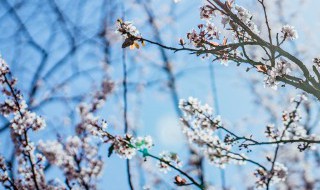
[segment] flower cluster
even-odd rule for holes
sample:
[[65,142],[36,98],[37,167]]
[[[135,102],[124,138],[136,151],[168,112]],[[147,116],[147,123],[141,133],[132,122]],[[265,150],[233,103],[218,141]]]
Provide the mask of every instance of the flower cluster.
[[137,154],[135,153],[140,150],[143,151],[144,151],[151,148],[153,146],[153,142],[151,137],[149,136],[143,137],[139,137],[135,138],[132,136],[128,134],[127,133],[124,137],[120,137],[120,136],[114,138],[113,141],[113,146],[112,144],[114,151],[121,157],[119,158],[130,159]]
[[4,182],[5,184],[7,180],[11,180],[10,179],[8,175],[8,173],[7,169],[8,170],[5,159],[4,157],[0,156],[0,182],[4,184]]
[[160,154],[160,159],[157,164],[157,166],[161,172],[166,173],[171,170],[169,164],[174,166],[178,168],[182,167],[182,163],[179,158],[177,154],[171,152],[169,153],[165,151],[161,153]]
[[5,99],[3,103],[0,103],[0,114],[4,116],[5,117],[9,117],[11,113],[15,113],[13,114],[17,115],[19,111],[22,113],[26,111],[27,106],[24,100],[20,101],[19,106],[18,106],[13,98],[7,98],[9,99]]
[[4,84],[5,80],[5,75],[10,72],[9,68],[6,62],[0,57],[0,84]]
[[320,58],[318,56],[317,58],[313,58],[313,63],[318,67],[320,67]]
[[291,71],[291,67],[290,63],[286,60],[282,58],[280,58],[280,60],[276,62],[275,66],[267,70],[267,75],[264,80],[265,86],[276,90],[278,86],[279,82],[277,81],[277,77],[280,77],[289,74]]
[[200,9],[200,18],[204,20],[209,20],[213,18],[213,16],[216,16],[214,9],[213,9],[208,5],[203,5],[205,6],[201,6]]
[[91,137],[82,138],[82,139],[77,136],[69,136],[65,142],[60,142],[56,140],[44,142],[40,141],[38,145],[38,149],[45,155],[48,160],[50,164],[58,166],[63,171],[66,178],[69,184],[72,184],[73,188],[95,188],[96,183],[96,179],[101,175],[104,163],[103,162],[98,154],[98,148],[96,144],[92,142]]
[[[15,189],[32,189],[35,187],[48,188],[52,188],[52,186],[46,184],[44,177],[42,165],[44,160],[45,160],[43,156],[37,153],[36,158],[33,159],[33,160],[35,164],[31,168],[27,162],[29,161],[25,160],[22,156],[18,158],[19,164],[18,173],[22,178],[18,180],[9,176],[9,172],[12,172],[11,168],[6,162],[4,157],[0,156],[0,183],[1,183],[8,189],[14,188]],[[20,166],[22,165],[27,165],[24,167]],[[36,172],[36,176],[34,176],[34,172]]]
[[220,40],[219,39],[219,32],[216,26],[212,25],[214,24],[210,22],[207,22],[206,25],[202,24],[198,24],[198,29],[201,31],[197,32],[194,28],[191,32],[187,33],[187,38],[191,44],[193,44],[195,47],[205,49],[209,49],[213,47],[213,46],[217,46],[220,45],[216,42],[211,41],[214,39]]
[[284,25],[281,30],[281,32],[282,32],[284,36],[283,37],[284,39],[289,38],[292,40],[294,40],[298,38],[298,34],[294,27],[289,25]]
[[22,111],[23,112],[26,108],[25,101],[22,100],[22,96],[20,95],[19,91],[14,88],[16,84],[17,80],[14,78],[9,78],[8,76],[10,72],[9,66],[7,64],[0,56],[0,84],[2,88],[2,91],[6,98],[3,103],[2,101],[0,104],[0,114],[6,117],[8,117],[11,113],[16,114],[20,111]]
[[101,85],[101,88],[98,90],[93,94],[93,98],[89,103],[83,102],[78,106],[77,110],[81,118],[81,122],[78,124],[76,130],[78,135],[84,132],[90,132],[92,135],[97,136],[103,137],[104,133],[103,132],[107,127],[108,126],[107,122],[103,120],[99,121],[99,117],[94,116],[94,112],[101,108],[104,104],[106,100],[108,95],[112,92],[114,88],[114,84],[112,81],[108,80],[104,80]]
[[197,98],[189,97],[188,100],[182,99],[179,102],[179,108],[183,111],[185,118],[189,118],[187,119],[189,120],[194,117],[195,117],[195,123],[194,121],[195,126],[207,127],[212,128],[210,127],[214,127],[214,131],[220,122],[218,118],[216,119],[218,123],[216,125],[212,126],[211,125],[211,119],[214,119],[209,117],[211,117],[213,113],[213,109],[207,104],[203,105],[201,105],[201,103]]
[[139,137],[135,138],[131,135],[127,134],[123,136],[113,136],[106,131],[107,127],[107,122],[103,120],[99,122],[99,117],[94,116],[94,112],[101,107],[104,103],[106,99],[107,95],[111,93],[114,87],[114,83],[106,80],[102,84],[102,90],[96,92],[93,99],[90,103],[81,103],[78,108],[78,111],[81,117],[81,122],[77,126],[76,130],[78,135],[86,134],[88,131],[91,135],[99,137],[102,141],[109,142],[112,144],[109,150],[109,156],[113,152],[117,153],[121,158],[130,159],[135,155],[137,151],[142,151],[146,149],[150,149],[153,145],[151,136]]
[[[33,153],[35,152],[35,146],[31,143],[23,148],[25,152],[20,156],[18,156],[18,161],[19,165],[18,172],[20,176],[20,180],[16,181],[16,185],[22,189],[37,189],[38,186],[41,189],[49,188],[50,187],[47,183],[45,179],[44,170],[44,163],[46,159],[45,158],[42,154],[37,153],[37,154]],[[32,164],[30,164],[30,160]],[[29,155],[31,156],[26,156]]]
[[[199,31],[198,31],[194,29],[191,31],[187,33],[187,39],[188,39],[190,44],[191,44],[195,47],[205,51],[208,50],[212,50],[217,48],[218,46],[223,45],[223,46],[227,44],[227,38],[225,37],[220,37],[221,33],[217,26],[212,22],[212,18],[217,16],[218,11],[209,5],[205,5],[201,7],[200,8],[200,17],[201,19],[206,21],[206,23],[204,24],[199,24],[198,27]],[[227,60],[227,51],[217,51],[219,55],[220,56],[218,56],[220,60]],[[208,52],[204,52],[202,58],[210,57]],[[222,64],[226,63],[226,61],[221,61]],[[233,51],[229,52],[233,54]]]
[[89,103],[83,102],[78,106],[77,110],[80,116],[80,121],[78,125],[76,125],[76,136],[68,136],[65,141],[61,140],[56,140],[44,142],[42,141],[39,142],[38,148],[47,158],[50,164],[58,166],[63,172],[67,179],[67,185],[77,189],[95,189],[97,178],[101,175],[104,163],[101,159],[98,151],[101,141],[97,142],[94,136],[99,136],[102,140],[104,137],[102,131],[107,128],[107,124],[103,119],[100,123],[99,117],[94,116],[94,112],[95,112],[104,105],[108,95],[113,91],[114,83],[109,80],[104,80],[101,85],[100,89],[93,93],[93,97]]
[[181,99],[179,103],[179,107],[184,113],[184,118],[182,118],[184,125],[183,131],[186,136],[191,144],[194,144],[200,147],[210,162],[210,163],[215,165],[219,167],[226,167],[224,166],[234,160],[236,164],[243,164],[246,159],[244,155],[232,153],[231,150],[231,145],[221,141],[217,134],[216,135],[216,130],[222,126],[220,115],[214,118],[212,114],[214,110],[209,106],[207,104],[203,105],[196,98],[190,97],[188,100]]
[[[284,111],[282,115],[282,121],[283,125],[281,127],[277,128],[276,128],[274,124],[269,124],[266,128],[265,133],[267,138],[268,138],[272,141],[280,141],[299,140],[303,139],[308,140],[320,140],[317,136],[313,134],[309,134],[305,128],[300,122],[301,118],[298,107],[299,107],[302,102],[307,100],[306,96],[302,94],[303,95],[299,95],[292,99],[292,100],[295,104],[294,108],[288,111]],[[307,144],[300,144],[298,147],[300,151],[302,151],[308,148],[315,148],[309,143],[305,143]]]
[[[233,1],[226,1],[226,4],[230,10],[235,10],[235,14],[239,19],[237,24],[231,17],[231,15],[210,4],[207,4],[201,7],[200,8],[200,18],[206,21],[206,24],[199,24],[198,27],[199,31],[193,30],[187,33],[187,38],[192,45],[197,48],[204,51],[200,53],[204,59],[205,58],[210,56],[209,50],[215,50],[214,54],[219,61],[220,59],[222,64],[227,65],[228,60],[231,58],[236,58],[240,56],[239,52],[237,47],[228,47],[228,39],[235,42],[248,41],[252,40],[250,35],[249,35],[247,30],[251,30],[253,33],[258,34],[260,33],[256,24],[252,20],[252,15],[249,11],[244,8],[240,6],[233,6]],[[219,23],[212,23],[214,17],[221,17],[221,22],[225,30],[223,32],[224,36],[221,36],[222,32],[219,30],[220,26]],[[242,25],[246,25],[249,29],[246,28]],[[226,28],[227,24],[231,28]],[[224,48],[219,48],[220,45]],[[239,22],[243,22],[241,25]]]
[[120,19],[118,19],[117,22],[117,26],[116,33],[118,33],[122,36],[123,36],[125,40],[123,44],[122,43],[122,48],[130,47],[130,49],[134,49],[135,48],[139,49],[140,46],[139,45],[136,41],[140,41],[143,46],[145,45],[144,41],[143,41],[139,32],[136,27],[131,23],[133,22],[125,21],[125,22]]
[[269,172],[262,168],[257,169],[254,174],[258,179],[256,182],[257,189],[258,188],[265,188],[268,184],[272,185],[285,181],[288,171],[287,167],[284,167],[286,166],[280,163],[276,162],[275,161],[273,168],[271,172]]
[[11,128],[14,130],[12,131],[18,135],[21,135],[30,128],[32,128],[34,132],[45,128],[46,124],[44,119],[41,117],[36,115],[34,112],[27,111],[22,114],[23,115],[17,114],[16,114],[14,118],[11,122]]
[[[0,103],[0,111],[2,115],[8,118],[11,116],[14,118],[10,120],[11,138],[15,146],[15,151],[16,157],[18,161],[18,172],[20,179],[18,180],[14,179],[10,179],[7,177],[3,177],[2,183],[10,182],[10,187],[14,189],[16,188],[21,189],[43,189],[48,187],[44,178],[43,163],[46,159],[40,154],[35,154],[35,148],[34,143],[30,141],[28,132],[31,130],[36,131],[45,128],[46,124],[44,120],[39,116],[32,112],[28,110],[27,106],[20,93],[15,87],[17,80],[11,77],[7,76],[10,71],[8,66],[3,59],[0,58],[0,77],[2,92],[4,92],[5,98],[3,103]],[[5,165],[1,164],[2,168]],[[3,172],[6,174],[6,171]]]
[[261,32],[258,29],[257,25],[252,21],[252,18],[253,16],[248,10],[241,6],[237,6],[236,4],[235,9],[237,12],[237,16],[245,25],[249,27],[250,30],[256,34],[258,34]]
[[120,19],[118,19],[117,24],[117,28],[116,32],[120,33],[122,35],[126,38],[128,38],[132,36],[139,36],[140,33],[139,32],[135,26],[134,26],[132,22],[128,21],[123,21]]

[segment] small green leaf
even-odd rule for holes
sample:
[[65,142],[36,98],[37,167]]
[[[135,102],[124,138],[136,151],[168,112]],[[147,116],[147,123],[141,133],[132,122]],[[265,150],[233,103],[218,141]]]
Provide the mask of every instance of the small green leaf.
[[142,151],[141,149],[141,153],[143,154],[143,157],[147,157],[149,154],[147,149],[143,149]]
[[109,147],[108,152],[108,157],[109,157],[113,154],[114,148],[114,144],[113,144]]

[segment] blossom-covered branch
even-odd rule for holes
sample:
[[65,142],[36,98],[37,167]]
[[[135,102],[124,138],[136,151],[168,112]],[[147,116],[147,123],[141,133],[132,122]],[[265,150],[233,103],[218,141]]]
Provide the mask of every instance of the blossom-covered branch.
[[[319,86],[320,78],[315,79],[319,72],[317,67],[313,67],[316,76],[312,76],[312,74],[302,61],[282,48],[281,45],[287,40],[293,40],[299,37],[294,27],[285,24],[280,31],[276,33],[276,37],[272,36],[271,30],[267,17],[267,12],[265,14],[266,22],[268,26],[268,31],[269,41],[264,40],[261,33],[253,20],[253,15],[245,8],[234,4],[233,1],[227,1],[224,3],[219,0],[208,0],[206,4],[200,8],[200,16],[207,24],[198,24],[198,31],[194,29],[186,35],[189,42],[194,48],[184,47],[188,44],[181,38],[179,44],[183,47],[179,48],[171,47],[143,38],[131,22],[118,21],[119,25],[117,31],[124,36],[125,40],[122,47],[124,48],[128,46],[139,48],[138,42],[144,45],[147,42],[175,52],[180,51],[185,51],[207,58],[214,56],[214,60],[220,60],[222,64],[228,65],[229,60],[239,64],[245,63],[250,65],[258,71],[265,75],[265,86],[277,89],[280,82],[288,84],[311,94],[320,99]],[[250,48],[255,48],[260,51],[264,52],[265,55],[258,59],[254,59],[250,54]],[[291,75],[289,75],[291,71],[291,64],[300,68]],[[259,1],[266,12],[264,1]],[[271,40],[275,38],[277,43],[273,44]],[[219,18],[221,23],[215,23]]]

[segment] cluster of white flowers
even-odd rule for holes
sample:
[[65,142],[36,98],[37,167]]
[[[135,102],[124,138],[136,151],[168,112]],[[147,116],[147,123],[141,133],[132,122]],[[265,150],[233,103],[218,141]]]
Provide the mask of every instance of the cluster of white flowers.
[[206,5],[202,6],[200,8],[200,18],[204,20],[209,20],[213,18],[215,16],[216,16],[215,12],[210,6]]
[[139,150],[150,149],[153,145],[153,141],[151,137],[152,136],[147,135],[149,136],[141,137],[139,137],[135,138],[133,142],[134,142],[134,145],[138,151]]
[[30,141],[28,133],[30,130],[35,131],[45,128],[46,124],[44,120],[39,116],[32,112],[28,111],[27,106],[20,93],[15,87],[17,80],[11,77],[7,77],[6,74],[10,73],[9,67],[1,57],[0,59],[0,82],[4,96],[5,96],[3,103],[0,103],[0,113],[4,116],[8,118],[8,120],[11,115],[13,117],[10,122],[11,134],[11,138],[15,146],[16,156],[18,163],[18,172],[20,179],[18,180],[9,179],[9,177],[6,177],[6,170],[2,178],[2,183],[6,183],[10,180],[10,186],[14,186],[19,189],[34,189],[39,188],[43,189],[48,187],[45,180],[44,181],[43,163],[46,159],[40,154],[35,154],[35,150],[34,143]]
[[294,27],[289,25],[285,25],[283,26],[282,27],[281,32],[282,32],[284,36],[282,36],[286,39],[287,38],[291,38],[289,39],[294,40],[298,38],[298,34]]
[[[310,140],[320,140],[318,139],[320,138],[313,134],[308,134],[308,133],[304,126],[300,123],[301,118],[298,107],[294,107],[293,109],[288,111],[284,111],[282,115],[282,123],[283,123],[281,127],[276,128],[274,124],[271,124],[267,125],[265,132],[266,137],[270,139],[270,141],[291,140],[297,140],[301,139]],[[290,101],[297,103],[295,104],[299,104],[303,101],[307,101],[307,97],[303,94],[297,96]],[[301,145],[300,144],[300,148],[298,147],[301,151],[306,149],[307,148],[315,148],[315,145],[311,144],[306,144],[305,146]]]
[[[61,166],[65,163],[68,162],[72,163],[72,159],[68,159],[64,156],[67,154],[65,154],[63,145],[59,142],[55,140],[56,141],[47,141],[45,142],[41,140],[38,143],[38,148],[45,156],[50,163],[54,165]],[[71,165],[73,164],[69,164],[67,165]],[[67,167],[66,170],[68,170]]]
[[269,124],[266,128],[266,132],[265,130],[266,137],[270,139],[271,141],[274,140],[280,140],[280,138],[283,140],[297,140],[302,139],[315,140],[319,139],[314,135],[308,135],[306,130],[303,125],[301,125],[298,123],[291,123],[289,127],[283,126],[278,129],[275,128],[274,124]]
[[18,107],[13,97],[9,97],[8,99],[5,99],[3,103],[0,103],[0,114],[4,116],[4,117],[8,117],[13,113],[15,115],[19,114],[19,112],[24,113],[27,107],[27,106],[24,100],[21,100]]
[[111,93],[112,92],[114,88],[114,84],[112,81],[108,80],[104,80],[101,85],[101,89],[96,91],[93,96],[93,99],[89,102],[91,103],[82,102],[77,108],[77,110],[81,118],[81,122],[78,124],[77,129],[76,128],[78,134],[80,134],[85,131],[89,131],[92,135],[101,137],[102,139],[105,135],[104,130],[106,130],[108,126],[107,122],[103,120],[99,121],[99,117],[94,116],[94,112],[99,109],[103,106],[107,98],[107,95]]
[[320,67],[320,57],[315,57],[317,58],[313,58],[313,60],[312,60],[315,66]]
[[[8,117],[13,113],[14,117],[11,121],[11,127],[16,134],[20,135],[31,127],[35,131],[42,129],[46,126],[45,121],[39,116],[34,113],[27,110],[27,106],[21,95],[20,95],[18,90],[15,89],[16,79],[9,80],[9,78],[5,83],[1,83],[5,95],[7,96],[3,103],[0,104],[0,112],[3,116]],[[4,78],[6,74],[10,72],[8,66],[3,59],[0,58],[0,75]]]
[[202,105],[198,99],[189,96],[188,100],[181,99],[179,103],[179,108],[184,112],[184,117],[182,120],[184,124],[183,131],[186,135],[190,143],[199,146],[203,151],[205,155],[211,163],[219,167],[226,167],[224,166],[234,160],[236,164],[244,164],[245,156],[236,154],[230,152],[232,146],[221,141],[216,132],[217,128],[221,127],[222,125],[220,116],[213,117],[213,110],[208,104]]
[[89,132],[94,136],[99,137],[102,141],[112,143],[111,148],[109,154],[110,154],[114,151],[120,157],[126,159],[130,159],[135,156],[137,151],[143,151],[152,148],[153,144],[151,136],[139,137],[136,138],[131,135],[127,134],[123,136],[113,136],[109,134],[106,130],[108,126],[107,122],[103,120],[99,122],[99,117],[94,116],[93,112],[94,112],[101,107],[105,100],[107,95],[111,92],[114,86],[112,82],[107,81],[102,84],[103,90],[95,94],[97,94],[94,99],[91,103],[81,103],[78,108],[78,111],[81,117],[81,122],[77,126],[77,133],[80,134],[87,132]]
[[180,159],[179,160],[179,156],[175,153],[163,151],[164,152],[160,153],[160,159],[157,164],[157,166],[161,172],[166,173],[171,170],[171,168],[168,164],[172,165],[178,168],[182,167],[182,163]]
[[32,128],[34,132],[45,128],[46,124],[44,119],[33,112],[27,111],[26,111],[21,115],[20,113],[15,115],[14,119],[11,122],[11,127],[14,133],[15,133],[18,135],[20,135],[30,128]]
[[102,138],[104,137],[104,133],[103,131],[107,129],[108,125],[106,121],[102,120],[103,121],[99,122],[99,117],[95,116],[94,115],[92,112],[92,104],[88,104],[83,102],[78,107],[78,109],[77,109],[81,117],[81,121],[78,125],[77,128],[77,132],[80,133],[84,131],[88,131],[89,132],[93,135]]
[[[17,185],[19,188],[17,189],[36,189],[36,185],[41,189],[45,189],[50,187],[45,180],[44,169],[44,164],[45,160],[46,160],[44,156],[40,154],[34,154],[35,147],[32,145],[26,154],[29,154],[33,156],[31,158],[33,165],[29,165],[29,160],[24,156],[20,156],[18,157],[18,161],[19,165],[18,172],[22,180],[20,180],[16,181]],[[35,183],[36,180],[37,185]]]
[[[49,141],[45,142],[41,141],[39,143],[38,148],[47,158],[50,164],[58,166],[64,172],[69,184],[72,184],[72,188],[78,189],[89,188],[96,189],[96,181],[102,172],[104,163],[98,153],[100,141],[98,142],[92,137],[97,136],[103,140],[105,134],[104,131],[107,127],[107,123],[103,120],[100,122],[98,117],[94,116],[94,112],[103,106],[109,93],[113,91],[114,83],[108,80],[104,80],[100,89],[93,93],[93,99],[88,103],[82,102],[77,108],[81,120],[76,127],[76,136],[68,136],[65,141],[59,140]],[[94,136],[87,135],[91,133]]]
[[[202,105],[200,101],[197,99],[189,96],[188,100],[182,99],[180,100],[179,104],[179,108],[183,111],[184,115],[184,120],[191,123],[194,129],[194,130],[191,131],[198,130],[199,134],[202,133],[211,136],[213,135],[215,130],[221,125],[221,118],[222,117],[218,116],[214,118],[213,115],[213,109],[207,104]],[[185,129],[188,130],[188,128]]]
[[4,157],[0,156],[0,182],[3,183],[5,183],[8,179],[9,181],[9,177],[8,175],[6,162]]
[[281,182],[281,181],[285,181],[288,171],[287,167],[283,164],[278,162],[275,162],[274,167],[272,173],[273,177],[271,179],[271,184],[275,184]]
[[140,33],[137,29],[133,24],[132,22],[128,21],[123,21],[120,19],[118,19],[116,33],[120,33],[124,38],[130,38],[132,36],[136,37],[140,35]]
[[120,158],[128,159],[132,159],[132,157],[136,155],[136,150],[134,146],[130,143],[134,143],[130,141],[132,140],[132,139],[131,135],[126,135],[125,138],[119,137],[115,139],[113,144],[115,152],[119,155]]
[[206,123],[206,127],[208,125],[210,125],[210,120],[213,113],[213,109],[207,104],[203,105],[201,105],[201,103],[198,99],[193,97],[189,97],[188,100],[182,99],[180,99],[179,104],[179,108],[184,112],[184,116],[190,119],[193,117],[195,117],[203,122],[200,123]]
[[[15,85],[17,80],[16,79],[11,77],[9,80],[6,76],[10,72],[9,67],[5,61],[0,57],[0,84],[2,88],[2,91],[6,98],[3,103],[0,103],[0,114],[6,117],[13,113],[15,114],[19,112],[24,111],[26,107],[25,102],[23,101],[21,96],[17,90],[16,91],[14,87]],[[11,89],[9,88],[9,84],[15,92],[15,94],[12,94]],[[21,102],[16,102],[16,101],[20,101]],[[18,103],[20,104],[18,107]]]
[[276,129],[274,124],[269,124],[266,126],[265,135],[265,136],[271,140],[275,140],[279,137],[280,133],[277,129]]
[[216,42],[211,41],[214,39],[218,40],[220,39],[219,35],[220,33],[217,27],[212,23],[208,21],[207,22],[204,26],[204,24],[199,24],[198,27],[200,31],[198,33],[194,28],[191,32],[187,33],[187,38],[191,44],[198,48],[205,49],[210,49],[214,46],[218,46],[219,44]]
[[236,5],[235,8],[235,9],[237,12],[237,16],[244,24],[250,28],[250,30],[256,34],[258,34],[261,32],[258,29],[257,25],[254,22],[253,24],[252,18],[253,16],[248,10],[241,6]]
[[139,49],[140,47],[140,45],[136,42],[140,42],[142,46],[145,46],[145,41],[143,40],[141,35],[137,29],[132,23],[127,21],[125,22],[120,19],[118,19],[117,22],[117,26],[116,33],[119,33],[124,39],[124,41],[122,45],[122,48],[125,48],[130,47],[130,49],[134,49],[135,48]]
[[65,142],[60,142],[55,140],[46,142],[40,141],[38,145],[38,149],[45,155],[48,160],[50,164],[55,165],[62,169],[64,173],[70,184],[73,182],[76,188],[78,186],[83,188],[84,184],[94,189],[95,185],[95,180],[101,175],[104,163],[98,154],[98,148],[95,143],[92,143],[90,137],[82,138],[77,137],[79,136],[69,136]]
[[221,168],[225,168],[227,164],[234,163],[232,164],[243,165],[246,163],[246,156],[242,154],[240,155],[229,152],[231,151],[231,145],[227,145],[221,141],[219,140],[217,136],[214,137],[209,140],[210,141],[205,142],[208,146],[207,145],[204,149],[203,147],[204,154],[209,161],[209,163],[217,167]]
[[77,126],[77,133],[80,134],[87,132],[90,132],[93,136],[97,136],[103,141],[107,141],[112,143],[112,148],[121,158],[130,159],[135,155],[137,151],[146,149],[150,149],[153,146],[152,139],[150,136],[134,138],[132,135],[127,134],[123,137],[119,136],[114,137],[105,131],[108,126],[107,122],[103,120],[99,121],[99,117],[94,116],[94,112],[101,107],[104,103],[108,94],[112,91],[114,87],[114,83],[109,81],[104,81],[102,85],[102,90],[97,92],[96,93],[93,100],[89,103],[81,103],[78,107],[78,111],[81,117],[81,122]]
[[[227,47],[228,43],[228,39],[233,39],[234,42],[245,41],[251,41],[251,35],[239,24],[232,20],[229,14],[222,12],[217,8],[208,4],[200,7],[200,18],[206,21],[206,24],[199,24],[198,27],[199,31],[194,29],[187,33],[187,38],[192,45],[197,48],[201,50],[211,50],[216,49],[220,46],[225,46],[222,51],[217,50],[218,53],[215,53],[216,58],[221,61],[220,63],[226,66],[228,65],[228,60],[231,58],[236,58],[242,55],[238,52],[236,48]],[[234,6],[234,1],[227,1],[225,2],[229,9],[234,9],[239,20],[251,30],[251,31],[259,36],[260,32],[256,24],[252,20],[252,15],[249,11],[244,8],[240,6]],[[224,27],[226,31],[222,32],[219,29],[219,24],[216,25],[212,22],[214,17],[221,17],[221,22]],[[208,58],[212,54],[205,52],[202,53],[202,58]],[[231,28],[226,29],[227,24]],[[224,36],[220,37],[223,32]]]
[[291,66],[289,62],[282,58],[280,58],[280,60],[276,62],[276,63],[275,67],[273,67],[267,71],[267,75],[264,80],[265,86],[276,90],[278,86],[279,83],[276,78],[279,77],[289,74],[291,71]]
[[9,68],[7,64],[1,56],[0,57],[0,84],[3,84],[5,80],[5,75],[10,72]]
[[285,165],[278,162],[275,162],[274,165],[273,170],[269,172],[262,168],[257,169],[255,173],[254,172],[255,176],[259,179],[256,182],[256,186],[261,189],[266,187],[268,183],[269,179],[270,180],[269,184],[272,185],[285,181],[286,177],[287,177],[288,171],[287,167]]
[[116,137],[113,141],[114,151],[121,157],[119,158],[130,159],[137,154],[135,153],[140,150],[143,151],[149,149],[153,146],[153,142],[151,136],[139,137],[135,138],[132,136],[128,134],[127,134],[123,137]]

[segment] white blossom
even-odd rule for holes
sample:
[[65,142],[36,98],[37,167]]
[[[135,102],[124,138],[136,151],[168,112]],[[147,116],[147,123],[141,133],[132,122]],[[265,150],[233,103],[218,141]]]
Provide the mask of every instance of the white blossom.
[[258,34],[261,32],[258,29],[257,25],[254,22],[253,24],[252,18],[253,16],[248,10],[241,6],[236,5],[235,8],[236,9],[238,18],[245,24],[250,28],[250,30],[256,34]]
[[35,131],[40,130],[45,128],[46,124],[44,120],[45,119],[43,119],[35,114],[35,113],[29,111],[25,111],[21,116],[20,112],[16,114],[14,118],[11,122],[11,127],[15,133],[20,135],[24,133],[28,128],[32,128]]
[[8,73],[9,73],[9,68],[7,64],[1,56],[0,57],[0,84],[3,84],[5,80],[4,76]]
[[126,139],[120,137],[115,140],[114,143],[114,148],[115,152],[119,155],[120,158],[128,159],[132,159],[132,157],[136,155],[136,153],[137,149],[130,144],[132,143],[131,140],[133,140],[128,138],[127,139],[128,135],[126,135]]
[[289,62],[282,58],[279,58],[281,59],[277,61],[275,65],[275,67],[273,67],[267,71],[265,79],[264,78],[265,87],[269,87],[275,90],[277,90],[277,89],[279,82],[277,81],[277,77],[280,77],[289,74],[291,71],[291,66]]
[[298,34],[294,27],[289,25],[284,25],[281,30],[281,31],[283,34],[285,38],[291,38],[289,39],[293,40],[298,38]]
[[128,21],[122,22],[124,21],[118,21],[117,23],[117,27],[116,32],[121,34],[122,36],[126,38],[131,37],[128,35],[134,36],[135,36],[135,37],[140,35],[140,33],[137,29],[133,24],[132,22]]
[[182,163],[179,158],[179,156],[175,153],[170,153],[166,151],[164,151],[160,153],[160,159],[157,163],[158,170],[164,173],[170,172],[171,168],[168,164],[168,163],[175,166],[179,168],[182,167]]

